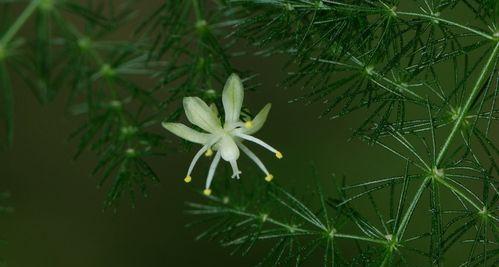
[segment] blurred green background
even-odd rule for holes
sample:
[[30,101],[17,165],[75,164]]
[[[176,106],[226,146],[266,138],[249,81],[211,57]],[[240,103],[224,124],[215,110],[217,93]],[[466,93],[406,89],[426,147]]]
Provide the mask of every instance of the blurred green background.
[[[172,153],[165,157],[150,159],[151,164],[161,179],[161,184],[149,186],[150,192],[148,199],[139,198],[134,209],[125,197],[116,212],[112,210],[102,210],[106,188],[98,190],[96,186],[98,178],[89,175],[96,163],[96,158],[89,152],[76,162],[72,160],[76,147],[76,142],[68,141],[68,136],[82,121],[65,114],[66,96],[62,93],[54,103],[42,107],[20,81],[16,81],[15,94],[15,117],[16,129],[14,145],[9,150],[0,152],[0,190],[8,190],[12,195],[7,203],[15,208],[15,213],[0,217],[0,238],[8,241],[8,245],[0,247],[0,256],[6,260],[9,266],[20,267],[83,267],[230,266],[253,266],[264,251],[256,251],[245,257],[229,255],[231,251],[207,240],[195,241],[197,230],[186,228],[186,224],[198,219],[185,213],[185,202],[200,199],[194,191],[202,188],[207,170],[207,159],[198,165],[194,174],[195,181],[187,186],[182,182],[194,151]],[[403,173],[405,163],[390,153],[377,147],[369,147],[357,140],[347,142],[353,130],[366,115],[357,113],[339,120],[318,119],[318,115],[325,109],[323,103],[304,107],[303,103],[289,103],[290,99],[300,96],[302,92],[295,88],[284,90],[276,85],[287,75],[282,68],[285,58],[256,58],[247,56],[237,59],[236,67],[259,74],[252,82],[261,84],[256,91],[247,92],[245,105],[255,112],[268,102],[274,104],[265,128],[256,135],[281,150],[285,156],[282,160],[275,160],[272,154],[260,148],[254,149],[274,175],[277,183],[289,188],[313,188],[310,165],[314,164],[328,194],[334,191],[329,181],[333,174],[346,175],[349,183]],[[251,162],[243,158],[239,165],[243,172],[242,179],[252,178],[243,174],[258,168]],[[180,140],[164,130],[162,131],[171,140]],[[228,178],[219,174],[215,179],[215,183]],[[370,210],[371,206],[365,206],[365,210]]]
[[[0,219],[0,237],[8,241],[8,245],[0,248],[0,254],[13,266],[63,267],[68,266],[120,267],[157,266],[251,266],[258,260],[259,251],[245,257],[229,255],[230,250],[222,248],[211,241],[194,241],[197,232],[186,228],[185,224],[197,219],[184,213],[186,201],[199,198],[192,190],[202,188],[207,169],[207,160],[203,161],[195,170],[196,181],[186,186],[182,180],[194,152],[176,153],[163,158],[151,159],[152,164],[161,179],[160,185],[150,185],[150,198],[139,198],[136,208],[131,208],[127,199],[123,199],[116,213],[111,210],[102,211],[105,189],[96,189],[97,178],[88,175],[97,161],[90,152],[76,162],[72,160],[76,147],[75,142],[68,142],[68,136],[81,122],[65,114],[65,98],[62,94],[56,102],[42,107],[28,90],[20,86],[15,89],[17,103],[15,113],[16,128],[15,142],[12,148],[0,154],[0,189],[10,191],[12,196],[8,203],[15,207],[15,212]],[[317,119],[324,107],[318,106],[304,107],[302,103],[289,104],[288,100],[301,93],[295,90],[284,90],[276,85],[285,77],[281,68],[283,59],[240,58],[236,64],[243,68],[255,69],[260,75],[255,79],[262,84],[255,92],[247,92],[246,105],[256,112],[267,102],[274,104],[267,123],[258,136],[281,150],[285,156],[281,161],[275,160],[272,154],[256,147],[255,151],[272,171],[279,183],[292,187],[302,184],[312,185],[310,165],[313,161],[322,179],[330,179],[332,173],[346,174],[353,179],[362,179],[367,176],[388,175],[386,168],[394,159],[390,154],[371,148],[357,141],[346,142],[351,133],[350,128],[360,121],[354,117],[334,121]],[[257,168],[251,161],[243,160],[240,164],[243,173]],[[165,131],[165,135],[172,140],[180,140]],[[215,181],[228,178],[218,175]]]

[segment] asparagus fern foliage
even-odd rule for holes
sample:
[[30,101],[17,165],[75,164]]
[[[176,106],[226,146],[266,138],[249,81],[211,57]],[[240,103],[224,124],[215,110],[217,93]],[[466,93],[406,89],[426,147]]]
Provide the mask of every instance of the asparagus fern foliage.
[[[253,57],[283,55],[289,59],[287,66],[289,75],[282,85],[301,89],[295,100],[310,104],[324,104],[322,116],[333,119],[347,116],[353,112],[366,114],[352,135],[365,141],[367,146],[381,146],[400,159],[400,176],[371,178],[360,184],[337,183],[337,194],[325,197],[320,186],[315,189],[319,208],[310,200],[302,200],[279,186],[255,182],[239,194],[235,183],[227,192],[207,197],[207,203],[190,204],[193,213],[204,215],[211,226],[202,236],[213,238],[246,254],[258,241],[270,242],[272,247],[260,263],[274,265],[305,265],[317,255],[325,266],[388,266],[409,265],[413,257],[424,258],[429,265],[442,265],[447,261],[464,266],[494,266],[499,252],[497,244],[498,158],[497,135],[499,76],[499,30],[497,26],[499,3],[493,0],[435,0],[413,1],[381,0],[220,0],[216,1],[170,0],[160,3],[156,11],[142,19],[132,10],[140,10],[141,3],[132,1],[87,1],[84,5],[68,0],[35,0],[27,2],[0,1],[1,20],[0,59],[1,109],[5,144],[12,143],[14,136],[12,76],[21,77],[41,103],[49,102],[62,90],[68,90],[68,111],[82,119],[82,125],[72,137],[79,139],[76,157],[87,150],[94,151],[100,160],[93,173],[102,178],[101,184],[111,183],[106,204],[111,205],[127,192],[134,200],[137,189],[145,195],[147,180],[160,180],[147,162],[147,157],[168,153],[172,146],[166,135],[158,130],[161,121],[175,121],[182,113],[180,100],[188,96],[220,104],[222,92],[216,89],[235,71],[231,60],[238,55],[236,43],[244,42],[253,45]],[[127,23],[139,25],[127,40],[115,40],[112,35]],[[374,216],[363,215],[355,206],[360,204],[371,204]],[[26,35],[20,29],[32,19],[35,23],[35,33]],[[357,252],[345,251],[343,241],[351,242]],[[468,252],[448,259],[458,248],[463,248]],[[23,11],[11,17],[13,7],[23,7]],[[452,195],[453,203],[442,201],[444,195]],[[426,225],[425,231],[419,231],[419,225]],[[144,79],[153,83],[144,86]]]

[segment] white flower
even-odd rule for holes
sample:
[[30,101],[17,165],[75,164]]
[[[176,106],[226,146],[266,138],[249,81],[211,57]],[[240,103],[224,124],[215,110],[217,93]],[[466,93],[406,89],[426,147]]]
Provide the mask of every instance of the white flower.
[[283,157],[281,153],[269,145],[251,135],[255,133],[262,128],[272,105],[268,104],[251,120],[244,122],[240,120],[240,114],[244,96],[244,91],[242,83],[240,79],[236,74],[232,74],[229,78],[224,88],[222,96],[223,105],[225,113],[225,118],[223,126],[218,116],[218,112],[215,105],[209,107],[204,101],[197,97],[185,97],[183,100],[184,109],[187,117],[190,122],[208,133],[199,132],[180,123],[162,123],[164,128],[176,135],[191,142],[203,145],[193,158],[184,181],[188,183],[192,180],[191,174],[196,163],[202,155],[211,156],[216,151],[215,155],[209,170],[204,192],[205,195],[210,195],[211,191],[210,187],[217,167],[221,158],[230,163],[233,171],[232,178],[240,178],[241,171],[238,168],[237,163],[240,153],[239,148],[266,174],[265,180],[270,182],[273,178],[259,158],[242,143],[245,140],[258,144],[274,153],[279,160]]

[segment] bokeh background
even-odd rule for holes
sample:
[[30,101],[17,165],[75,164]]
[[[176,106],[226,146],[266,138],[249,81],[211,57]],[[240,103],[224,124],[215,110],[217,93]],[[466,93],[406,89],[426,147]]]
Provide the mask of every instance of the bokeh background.
[[[161,179],[161,183],[149,185],[149,198],[138,198],[135,209],[126,198],[115,211],[111,209],[103,210],[106,188],[96,189],[98,178],[89,175],[97,161],[93,154],[88,153],[76,162],[72,160],[76,147],[76,142],[68,140],[68,136],[82,121],[66,114],[66,95],[60,94],[54,103],[42,107],[20,81],[15,81],[15,120],[16,128],[14,145],[9,149],[0,153],[0,190],[6,190],[12,194],[6,204],[13,206],[16,212],[0,217],[0,238],[9,242],[0,247],[0,255],[12,267],[89,267],[242,266],[253,266],[265,251],[257,250],[244,258],[238,255],[230,256],[230,250],[206,240],[194,241],[198,230],[184,227],[197,218],[185,213],[185,202],[199,199],[199,195],[193,191],[202,188],[207,169],[208,160],[199,164],[195,173],[196,181],[189,185],[183,184],[183,178],[194,151],[171,153],[166,156],[150,159],[151,164]],[[286,157],[278,162],[268,151],[257,148],[255,150],[275,176],[277,182],[287,188],[301,188],[308,191],[307,185],[313,185],[310,166],[314,165],[327,193],[334,192],[330,182],[334,174],[346,176],[349,184],[375,177],[384,177],[402,174],[405,163],[388,152],[376,147],[370,147],[355,139],[347,143],[354,129],[366,115],[359,113],[338,120],[318,119],[319,115],[324,109],[323,104],[306,105],[288,102],[303,93],[297,88],[284,89],[277,87],[287,73],[281,68],[287,59],[283,57],[260,58],[245,56],[236,60],[235,65],[241,69],[248,70],[259,75],[251,82],[260,85],[255,91],[247,92],[245,104],[254,111],[258,110],[270,101],[273,105],[267,124],[257,135],[282,151]],[[246,159],[239,163],[243,172],[258,168]],[[180,140],[164,130],[163,134],[173,140]],[[229,178],[217,175],[215,182]]]
[[[12,266],[28,267],[37,266],[43,267],[90,266],[98,267],[181,266],[251,266],[257,262],[258,251],[246,257],[230,256],[229,251],[209,241],[194,241],[197,232],[184,226],[196,219],[185,213],[185,202],[199,198],[194,189],[202,188],[203,178],[187,186],[182,181],[194,151],[170,154],[165,157],[151,159],[152,165],[160,177],[162,183],[149,186],[150,192],[148,199],[139,198],[134,209],[125,198],[117,210],[103,210],[105,188],[98,190],[96,186],[98,177],[88,175],[97,161],[90,152],[77,161],[72,160],[77,144],[68,140],[68,136],[81,122],[65,113],[65,98],[62,94],[55,102],[42,107],[26,88],[16,87],[16,103],[15,116],[16,126],[15,141],[12,148],[0,153],[0,188],[12,194],[7,203],[15,207],[15,212],[0,219],[0,237],[8,241],[8,245],[0,247],[0,254]],[[254,59],[250,57],[239,59],[238,66],[257,70],[260,75],[256,78],[261,85],[257,90],[246,94],[246,105],[257,110],[270,101],[273,107],[266,125],[257,135],[280,149],[286,156],[278,162],[271,153],[259,148],[254,149],[275,175],[279,183],[290,187],[312,183],[310,165],[314,164],[321,178],[327,182],[333,173],[346,175],[352,179],[362,179],[367,176],[386,175],[394,168],[385,168],[396,161],[402,169],[403,165],[388,153],[375,148],[370,148],[358,141],[347,142],[352,128],[361,120],[352,116],[347,119],[334,120],[318,119],[323,107],[319,106],[305,106],[301,103],[289,104],[289,100],[300,94],[298,90],[277,88],[277,83],[283,80],[285,73],[281,69],[283,58]],[[197,167],[196,176],[202,178],[206,175],[208,161],[204,161]],[[240,165],[243,171],[257,167],[245,159]],[[217,176],[218,180],[228,178]]]

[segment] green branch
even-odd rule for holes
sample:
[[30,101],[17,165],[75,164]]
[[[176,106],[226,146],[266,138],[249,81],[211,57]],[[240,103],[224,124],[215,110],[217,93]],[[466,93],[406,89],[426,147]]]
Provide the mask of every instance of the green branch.
[[[360,6],[350,5],[334,1],[328,1],[328,4],[330,4],[341,9],[345,8],[344,10],[351,12],[353,11],[361,13],[376,14],[384,14],[386,13],[385,9],[388,9],[389,14],[407,16],[420,18],[440,22],[468,31],[485,38],[491,40],[496,40],[497,38],[492,35],[483,32],[450,20],[442,18],[436,15],[423,14],[419,13],[411,12],[396,11],[396,7],[390,7],[383,3],[384,7],[378,10],[374,9],[365,9]],[[334,10],[338,8],[328,7],[322,4],[320,7],[321,10]],[[315,5],[311,5],[310,7],[316,10],[319,8]]]
[[482,207],[480,207],[473,201],[467,196],[457,188],[449,183],[443,179],[436,179],[439,183],[455,193],[461,197],[469,203],[479,211],[483,210],[482,209]]
[[496,43],[494,48],[486,63],[481,72],[479,77],[474,86],[469,96],[466,101],[465,105],[461,108],[458,116],[451,132],[447,138],[442,148],[439,153],[435,163],[437,167],[439,166],[442,161],[445,154],[448,150],[453,140],[460,129],[469,110],[473,102],[473,101],[480,89],[483,84],[489,76],[488,74],[493,66],[496,59],[499,53],[499,41]]
[[347,239],[362,241],[365,241],[379,244],[386,245],[387,242],[383,240],[376,239],[364,237],[354,235],[346,234],[335,233],[334,236],[335,237]]
[[[457,119],[455,124],[443,147],[440,152],[436,161],[436,167],[440,164],[451,143],[462,124],[466,115],[470,108],[472,103],[483,83],[487,79],[488,75],[499,52],[499,42],[497,42],[493,50],[481,72],[479,77],[474,86],[472,91],[469,96]],[[457,188],[448,183],[441,178],[428,176],[421,185],[412,201],[410,206],[403,218],[397,233],[400,239],[404,233],[408,223],[422,194],[427,186],[430,180],[434,179],[461,197],[468,202],[479,211],[482,209],[473,201]]]
[[431,179],[431,177],[429,176],[425,178],[425,179],[420,186],[409,207],[407,211],[404,215],[397,231],[397,238],[401,241],[404,234],[408,224],[419,201],[424,191],[428,185]]
[[[369,77],[372,77],[371,81],[373,82],[380,87],[393,94],[397,95],[397,92],[395,92],[391,89],[388,88],[375,79],[376,78],[377,78],[395,87],[395,88],[401,92],[404,92],[414,97],[418,100],[423,100],[424,98],[402,85],[393,80],[386,77],[375,70],[373,69],[369,69],[371,70],[368,70]],[[362,66],[367,66],[363,62],[351,54],[351,60],[359,66],[364,67]]]
[[450,20],[444,19],[438,16],[409,12],[396,12],[396,14],[401,15],[409,16],[427,19],[434,21],[442,22],[446,24],[460,28],[476,34],[487,39],[492,40],[493,40],[497,39],[493,36],[472,28],[458,23]]
[[199,21],[203,20],[203,18],[200,6],[198,0],[192,0],[192,3],[194,11],[197,21]]
[[24,10],[10,27],[4,35],[0,41],[0,46],[7,46],[8,44],[12,39],[15,35],[25,23],[34,12],[38,6],[39,6],[40,2],[39,0],[33,0]]

